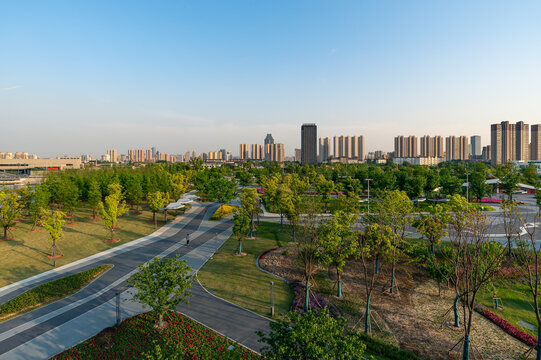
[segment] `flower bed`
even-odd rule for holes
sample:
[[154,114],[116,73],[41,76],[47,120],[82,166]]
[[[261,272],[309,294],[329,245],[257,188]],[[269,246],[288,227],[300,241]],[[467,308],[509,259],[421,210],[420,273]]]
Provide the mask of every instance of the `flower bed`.
[[[163,318],[169,324],[161,333],[153,327],[159,315],[153,312],[146,312],[123,321],[119,327],[106,329],[101,333],[55,356],[50,359],[141,359],[150,354],[157,358],[192,359],[262,359],[259,355],[221,336],[209,329],[178,313],[170,313]],[[229,351],[230,345],[234,345],[233,349]]]
[[[300,281],[296,280],[291,283],[294,293],[291,310],[295,311],[304,312],[305,294],[305,285],[300,282]],[[329,309],[329,313],[334,317],[338,317],[339,315],[336,309],[332,306],[329,303],[326,299],[318,295],[319,294],[310,293],[309,296],[310,309],[318,312],[322,309],[326,307]]]
[[264,256],[273,251],[279,249],[277,248],[273,248],[268,250],[267,250],[261,254],[260,254],[258,258],[259,258],[260,261]]
[[473,199],[473,202],[485,203],[489,203],[498,204],[502,203],[502,201],[501,199],[491,198],[485,198],[479,199],[475,198],[477,199]]
[[522,342],[529,346],[535,347],[537,343],[537,339],[529,334],[517,328],[510,323],[479,304],[476,304],[475,310],[479,312],[483,316],[495,324],[507,333]]

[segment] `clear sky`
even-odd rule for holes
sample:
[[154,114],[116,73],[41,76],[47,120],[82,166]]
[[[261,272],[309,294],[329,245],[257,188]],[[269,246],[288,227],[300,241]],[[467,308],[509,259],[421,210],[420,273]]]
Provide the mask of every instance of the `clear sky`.
[[151,1],[83,0],[51,1],[0,0],[0,151],[26,151],[41,156],[103,154],[106,148],[117,148],[120,153],[127,153],[127,149],[156,146],[161,152],[180,153],[194,149],[198,152],[226,148],[238,156],[238,143],[262,143],[266,133],[271,132],[276,142],[284,142],[287,155],[300,145],[300,126],[304,121],[318,124],[318,136],[365,135],[368,150],[392,150],[395,135],[481,135],[483,146],[489,142],[489,124],[506,120],[541,124],[541,1],[462,1],[342,0]]

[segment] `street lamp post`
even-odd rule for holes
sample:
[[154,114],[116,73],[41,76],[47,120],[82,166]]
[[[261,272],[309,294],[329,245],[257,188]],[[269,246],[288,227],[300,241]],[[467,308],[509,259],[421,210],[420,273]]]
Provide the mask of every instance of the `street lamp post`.
[[272,318],[274,315],[274,296],[273,285],[274,285],[273,281],[270,281],[270,292],[271,302],[271,306],[270,310],[271,316]]
[[368,215],[370,212],[370,181],[373,179],[368,178],[364,179],[368,182]]

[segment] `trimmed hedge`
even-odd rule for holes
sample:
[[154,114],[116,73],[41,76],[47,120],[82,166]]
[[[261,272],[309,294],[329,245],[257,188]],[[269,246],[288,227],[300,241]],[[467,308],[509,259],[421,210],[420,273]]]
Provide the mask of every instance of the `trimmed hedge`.
[[366,346],[366,352],[372,355],[377,355],[385,358],[391,360],[426,360],[423,358],[418,356],[412,352],[407,350],[402,350],[392,345],[387,344],[378,339],[372,337],[364,333],[359,333],[359,335],[362,339]]
[[24,293],[0,306],[0,317],[6,317],[11,314],[13,314],[52,302],[59,299],[70,295],[77,291],[91,282],[97,277],[113,266],[111,265],[103,265],[75,274],[64,277],[38,286]]

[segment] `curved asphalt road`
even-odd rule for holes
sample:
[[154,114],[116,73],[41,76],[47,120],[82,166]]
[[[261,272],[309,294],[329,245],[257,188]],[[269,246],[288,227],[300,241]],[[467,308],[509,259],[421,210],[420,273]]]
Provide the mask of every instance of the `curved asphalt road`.
[[[207,221],[210,205],[194,205],[185,215],[170,223],[165,231],[161,231],[161,235],[147,237],[136,246],[126,248],[122,251],[110,251],[102,253],[79,266],[66,266],[68,270],[37,277],[27,285],[19,286],[11,285],[0,289],[0,304],[5,302],[41,283],[104,264],[114,264],[112,268],[88,286],[71,296],[4,322],[0,323],[0,359],[46,359],[94,335],[106,327],[111,326],[116,322],[116,294],[119,293],[122,300],[130,299],[131,295],[126,289],[126,280],[136,269],[138,265],[151,259],[156,256],[169,257],[179,255],[196,271],[203,265],[223,242],[230,236],[232,224],[230,220],[219,222]],[[190,300],[190,305],[181,304],[177,310],[197,321],[255,351],[260,351],[261,345],[254,331],[261,330],[267,333],[270,320],[254,313],[218,298],[208,292],[198,283],[194,283],[191,290],[194,295]],[[121,301],[122,319],[146,311],[138,303]],[[185,245],[185,237],[190,233],[190,246]]]

